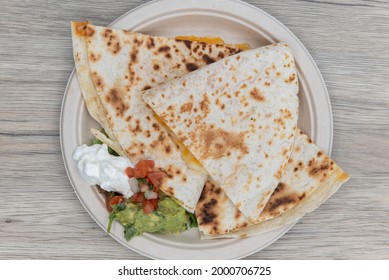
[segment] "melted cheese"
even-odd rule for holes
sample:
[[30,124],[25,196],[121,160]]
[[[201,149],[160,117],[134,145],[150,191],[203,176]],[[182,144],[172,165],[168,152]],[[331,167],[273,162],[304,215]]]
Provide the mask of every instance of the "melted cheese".
[[223,38],[217,37],[199,37],[195,36],[191,35],[193,36],[179,36],[175,37],[176,40],[180,40],[193,41],[202,42],[210,44],[225,44],[225,42],[221,39]]
[[175,37],[176,40],[180,40],[193,41],[202,42],[210,44],[221,44],[233,47],[242,49],[243,50],[248,50],[251,48],[249,44],[245,43],[235,44],[225,44],[224,40],[220,37],[199,37],[195,36],[191,35],[193,36],[179,36]]
[[178,138],[174,133],[158,115],[154,113],[154,116],[157,121],[167,130],[172,139],[172,140],[179,148],[180,149],[182,158],[189,168],[198,171],[202,173],[206,173],[201,164],[194,156],[189,150]]

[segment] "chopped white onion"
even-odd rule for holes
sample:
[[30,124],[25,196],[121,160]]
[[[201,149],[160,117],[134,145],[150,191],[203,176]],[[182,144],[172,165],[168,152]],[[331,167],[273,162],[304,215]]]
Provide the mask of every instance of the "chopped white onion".
[[136,178],[132,177],[134,178],[130,178],[129,181],[130,187],[133,193],[138,193],[140,191],[139,186],[139,184]]
[[147,184],[141,183],[140,182],[139,187],[141,192],[145,192],[145,191],[149,190],[149,186]]
[[148,190],[146,190],[144,194],[145,198],[148,199],[156,199],[158,196],[159,195],[155,192]]

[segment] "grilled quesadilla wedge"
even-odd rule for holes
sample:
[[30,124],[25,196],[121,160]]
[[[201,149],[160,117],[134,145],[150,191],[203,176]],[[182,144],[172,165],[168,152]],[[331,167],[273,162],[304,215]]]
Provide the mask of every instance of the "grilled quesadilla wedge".
[[103,128],[110,139],[101,138],[105,135],[100,135],[99,132],[94,133],[99,139],[117,152],[120,156],[125,156],[125,152],[119,144],[117,144],[116,139],[109,126],[104,113],[104,109],[98,96],[92,80],[88,62],[88,54],[87,54],[85,37],[92,31],[87,28],[88,22],[71,22],[72,33],[73,53],[80,88],[89,113]]
[[202,233],[202,238],[206,239],[230,237],[240,237],[251,236],[275,229],[294,222],[301,218],[305,214],[312,211],[318,207],[336,191],[350,177],[338,165],[319,148],[315,145],[309,137],[300,131],[297,131],[293,151],[286,169],[277,187],[267,203],[264,209],[255,222],[250,221],[244,217],[218,185],[208,181],[203,191],[196,210],[196,215],[198,220],[199,228]]
[[[115,142],[122,149],[122,153],[114,148],[119,154],[125,153],[134,163],[144,159],[153,159],[160,170],[165,172],[169,175],[162,180],[160,189],[169,196],[174,196],[182,206],[193,213],[207,175],[201,167],[184,146],[170,136],[167,129],[156,119],[152,110],[141,99],[141,92],[164,82],[184,75],[191,71],[225,57],[239,52],[241,49],[227,46],[176,40],[167,38],[151,36],[103,27],[94,26],[87,23],[72,23],[74,44],[78,78],[86,103],[91,114],[103,127],[112,141],[100,139],[109,145]],[[92,79],[94,90],[90,83]],[[94,131],[95,135],[102,137]]]
[[256,220],[276,187],[286,167],[291,152],[295,134],[298,114],[298,83],[296,69],[292,53],[285,43],[277,44],[243,52],[223,59],[180,78],[143,92],[143,99],[162,119],[197,159],[245,217],[252,221]]

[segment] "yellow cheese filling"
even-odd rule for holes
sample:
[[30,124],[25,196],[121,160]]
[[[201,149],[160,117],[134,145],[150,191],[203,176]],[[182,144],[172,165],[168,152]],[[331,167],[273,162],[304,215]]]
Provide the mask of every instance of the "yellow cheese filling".
[[244,50],[248,50],[251,48],[249,44],[245,43],[235,44],[225,44],[224,40],[220,37],[199,37],[191,35],[192,36],[179,36],[175,37],[176,40],[180,40],[193,41],[202,42],[210,44],[221,44],[233,47],[239,48]]
[[167,130],[172,139],[172,140],[179,148],[180,149],[182,158],[189,168],[193,169],[200,172],[205,173],[205,170],[203,169],[201,164],[194,156],[189,150],[178,138],[174,133],[167,125],[158,115],[154,113],[154,116],[157,121]]

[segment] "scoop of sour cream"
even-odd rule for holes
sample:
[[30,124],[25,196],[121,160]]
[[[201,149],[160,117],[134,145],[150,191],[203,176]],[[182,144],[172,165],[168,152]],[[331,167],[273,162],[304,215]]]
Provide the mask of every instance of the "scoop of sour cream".
[[78,147],[73,154],[73,158],[77,163],[77,167],[81,176],[91,185],[98,185],[103,189],[107,191],[112,191],[120,193],[127,198],[132,196],[134,192],[139,192],[137,179],[129,179],[125,172],[126,167],[134,167],[134,164],[127,158],[119,156],[113,156],[108,153],[108,148],[106,144],[97,144],[90,146],[84,144]]

